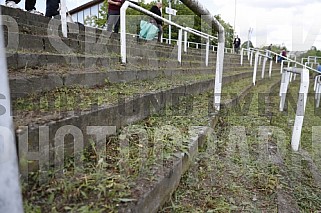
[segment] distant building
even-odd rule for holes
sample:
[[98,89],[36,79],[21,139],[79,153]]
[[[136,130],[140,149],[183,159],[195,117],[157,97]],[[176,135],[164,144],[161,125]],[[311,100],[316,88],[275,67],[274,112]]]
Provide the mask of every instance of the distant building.
[[[105,0],[92,0],[87,3],[80,6],[69,11],[69,12],[71,15],[74,22],[78,22],[84,24],[85,24],[86,17],[87,19],[90,17],[95,16],[99,18],[100,18],[99,10],[100,10],[103,5],[104,1]],[[132,2],[138,2],[138,0],[129,0]],[[86,25],[92,25],[90,24],[86,23],[88,24]]]
[[104,0],[92,0],[94,1],[89,1],[89,2],[71,10],[69,12],[72,16],[74,22],[78,22],[84,24],[85,20],[89,17],[96,16],[99,18],[100,14],[99,15],[99,10],[100,10],[103,4]]

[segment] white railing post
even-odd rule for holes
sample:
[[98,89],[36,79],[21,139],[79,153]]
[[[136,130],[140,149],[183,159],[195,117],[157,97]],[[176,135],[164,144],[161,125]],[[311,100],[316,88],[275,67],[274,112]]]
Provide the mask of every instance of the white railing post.
[[182,61],[182,29],[179,29],[178,39],[177,43],[178,41],[178,62],[181,63]]
[[304,117],[307,99],[308,95],[309,83],[309,70],[305,69],[303,69],[301,73],[301,81],[300,85],[299,96],[297,105],[297,109],[293,130],[292,135],[291,146],[294,151],[298,151],[299,147],[301,134]]
[[264,57],[263,60],[262,73],[261,77],[263,80],[265,73],[265,69],[266,65],[267,57]]
[[241,59],[240,63],[242,67],[243,64],[243,60],[244,48],[242,48],[241,51],[241,58],[240,61]]
[[282,74],[283,73],[284,61],[286,60],[282,60],[281,64],[280,73]]
[[258,50],[255,54],[255,59],[253,73],[253,85],[257,84],[256,83],[256,77],[258,64],[259,52]]
[[321,92],[321,84],[320,79],[318,85],[316,92],[317,95],[316,100],[316,108],[319,108],[320,106]]
[[254,65],[253,64],[253,57],[254,51],[252,49],[250,56],[250,66]]
[[279,110],[282,112],[284,110],[284,106],[286,98],[287,90],[288,89],[290,73],[286,71],[285,70],[282,74],[282,78],[281,83],[279,97],[280,95],[280,103]]
[[124,65],[127,61],[126,44],[126,11],[129,5],[129,2],[127,1],[125,1],[121,8],[120,13],[120,28],[121,28],[120,32],[120,36],[121,52],[121,61]]
[[269,72],[269,78],[271,78],[272,72],[273,61],[274,60],[270,59],[270,63]]
[[62,33],[64,37],[67,37],[68,34],[67,29],[67,22],[66,11],[67,13],[66,8],[66,0],[61,0],[60,2],[61,6],[60,11],[61,19]]
[[224,29],[221,25],[220,28],[220,30],[218,42],[217,52],[216,69],[215,76],[214,95],[214,106],[217,111],[221,110],[220,109],[221,97],[222,84],[223,68],[224,59],[225,41],[225,36]]
[[209,52],[210,40],[208,37],[206,45],[206,54],[205,65],[208,66],[209,60]]
[[188,36],[187,31],[184,31],[184,52],[187,52],[187,45],[188,41],[187,40]]
[[[1,25],[0,30],[0,76],[0,105],[2,109],[0,116],[0,212],[7,213],[23,213],[22,196],[19,182],[19,178],[18,159],[16,150],[15,133],[13,126],[13,121],[11,113],[10,93],[8,76],[7,67],[6,54],[4,44],[4,38],[3,31]],[[2,17],[0,11],[0,24],[2,25]]]
[[321,92],[321,75],[319,75],[315,77],[314,87],[315,95],[316,104],[316,108],[319,108],[320,104]]

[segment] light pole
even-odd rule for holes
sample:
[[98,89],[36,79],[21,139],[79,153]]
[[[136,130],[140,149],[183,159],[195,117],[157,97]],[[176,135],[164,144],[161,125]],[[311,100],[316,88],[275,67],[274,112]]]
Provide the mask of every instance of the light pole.
[[253,28],[250,27],[248,32],[248,36],[247,47],[248,53],[249,51],[249,44],[251,37],[252,31],[253,33]]
[[[169,41],[168,39],[170,45],[171,43],[171,25],[167,26],[170,28],[168,28],[169,30],[169,34],[168,32]],[[171,0],[169,0],[169,2],[168,3],[170,4],[168,4],[170,9],[171,9]],[[169,14],[169,21],[171,21],[171,14]]]
[[[236,37],[235,22],[236,24],[236,0],[235,1],[235,8],[233,9],[235,9],[234,13],[235,11],[234,15],[234,19],[233,32],[234,30],[233,35],[233,39],[234,41]],[[235,53],[235,49],[234,42],[233,40],[233,52]]]
[[235,34],[235,30],[236,16],[236,0],[235,1],[235,8],[234,21],[234,27],[233,25],[234,32]]

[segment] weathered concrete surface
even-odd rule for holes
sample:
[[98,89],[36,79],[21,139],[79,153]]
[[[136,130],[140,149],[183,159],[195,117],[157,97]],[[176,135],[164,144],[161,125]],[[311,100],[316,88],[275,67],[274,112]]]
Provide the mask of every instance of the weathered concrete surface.
[[48,75],[27,77],[11,77],[10,82],[11,97],[15,99],[15,98],[19,98],[24,97],[28,95],[52,90],[56,88],[64,86],[68,86],[79,85],[87,87],[91,87],[99,85],[104,85],[107,81],[111,83],[123,83],[132,81],[137,80],[144,80],[153,79],[157,77],[166,76],[168,77],[173,76],[185,74],[186,75],[191,75],[196,73],[209,74],[213,72],[209,67],[208,69],[202,69],[197,71],[188,69],[183,71],[179,70],[166,71],[158,70],[148,70],[126,71],[116,71],[100,72],[102,71],[83,73],[73,73],[57,75],[52,74]]
[[[180,103],[180,97],[191,94],[196,94],[207,91],[213,88],[214,84],[214,79],[210,80],[204,81],[204,85],[199,85],[203,83],[195,83],[200,86],[194,86],[193,84],[181,86],[167,90],[144,94],[140,94],[132,98],[124,100],[125,99],[120,98],[118,104],[104,107],[99,107],[93,105],[91,109],[87,111],[82,111],[75,109],[74,111],[61,114],[62,119],[43,124],[47,129],[49,133],[46,142],[39,138],[39,126],[34,124],[29,124],[29,129],[17,133],[17,141],[19,149],[21,163],[27,160],[40,160],[34,155],[29,153],[29,150],[39,150],[39,146],[42,147],[44,142],[50,149],[50,164],[53,164],[57,151],[58,147],[55,146],[56,140],[56,135],[57,131],[66,128],[73,127],[81,132],[81,137],[85,143],[84,146],[88,146],[88,142],[93,136],[87,133],[87,126],[110,126],[118,129],[123,126],[139,121],[147,117],[152,113],[158,113],[168,106],[176,105]],[[64,142],[66,148],[71,149],[77,141],[72,137],[65,137]],[[243,73],[237,75],[239,79],[250,77],[249,73]],[[26,176],[28,167],[24,164],[21,165],[23,175]],[[26,149],[21,150],[20,147],[26,147],[26,143],[29,147],[27,151]],[[198,87],[198,90],[193,90],[194,87]],[[227,79],[232,77],[225,77],[222,79]],[[91,101],[95,103],[96,99]]]
[[[170,199],[172,193],[175,191],[179,184],[180,180],[182,176],[188,169],[191,163],[199,153],[199,148],[204,147],[207,141],[205,137],[211,134],[211,128],[213,128],[217,125],[218,116],[214,116],[209,123],[211,123],[211,127],[194,127],[194,132],[193,129],[190,139],[190,143],[188,151],[188,154],[180,153],[176,154],[177,158],[174,160],[173,164],[165,173],[166,175],[160,177],[160,179],[151,187],[149,191],[139,198],[137,202],[133,202],[127,206],[121,207],[119,211],[125,213],[129,212],[136,213],[156,213],[163,204]],[[241,98],[247,95],[252,87],[251,85],[243,90],[239,95],[230,101],[223,103],[224,107],[234,107]],[[271,87],[272,88],[280,83],[278,82]]]

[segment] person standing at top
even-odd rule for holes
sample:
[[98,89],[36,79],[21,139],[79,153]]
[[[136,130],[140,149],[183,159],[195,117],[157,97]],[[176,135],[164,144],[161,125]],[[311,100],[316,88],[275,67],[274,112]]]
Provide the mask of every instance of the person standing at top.
[[[36,0],[25,0],[25,10],[33,14],[39,15],[43,15],[44,14],[36,10],[35,6],[36,4]],[[15,9],[20,9],[18,5],[16,4],[19,4],[21,0],[6,0],[5,3],[6,6],[8,7],[17,8]]]
[[120,9],[124,1],[125,0],[108,0],[108,6],[107,23],[107,31],[112,32],[113,28],[114,30],[114,32],[117,33],[119,32],[119,27],[120,23],[119,19],[120,15]]
[[267,49],[268,51],[268,56],[271,57],[272,44],[270,44]]
[[239,53],[239,49],[241,44],[241,39],[237,36],[239,35],[237,35],[233,42],[234,46],[235,53],[238,54]]
[[[163,31],[162,24],[163,26],[163,21],[159,19],[155,18],[153,18],[149,21],[153,24],[158,27],[159,31],[158,32],[158,42],[161,42],[161,38]],[[159,16],[162,16],[161,10],[162,6],[162,3],[161,2],[157,2],[156,5],[152,6],[153,7],[149,10],[153,13]]]
[[281,54],[285,60],[286,56],[287,58],[287,53],[285,49],[283,49],[281,53]]
[[284,48],[281,52],[279,56],[278,57],[278,62],[282,62],[282,60],[286,60],[287,54],[285,48]]
[[59,10],[60,8],[59,9],[60,0],[46,0],[46,11],[45,16],[48,17],[52,17],[60,14]]

